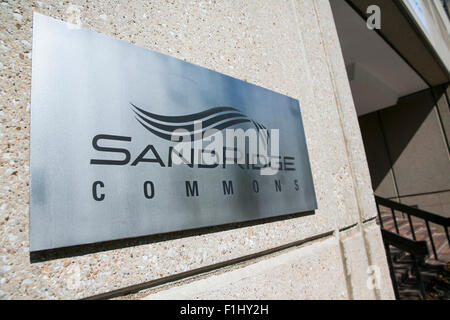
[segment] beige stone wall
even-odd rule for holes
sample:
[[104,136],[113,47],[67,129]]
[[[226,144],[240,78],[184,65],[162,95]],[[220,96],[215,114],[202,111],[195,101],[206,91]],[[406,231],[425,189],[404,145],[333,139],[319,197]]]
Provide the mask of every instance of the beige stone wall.
[[[368,279],[368,259],[364,252],[364,240],[356,227],[342,233],[340,242],[334,235],[329,237],[256,260],[247,265],[237,265],[232,268],[220,270],[200,277],[194,277],[146,290],[124,298],[129,299],[144,299],[148,300],[161,299],[331,299],[335,300],[348,299],[392,299],[393,295],[387,265],[379,265],[380,269],[376,269],[380,274],[379,290],[373,290],[367,285]],[[365,229],[369,234],[369,241],[372,248],[372,259],[384,259],[384,249],[379,237],[379,228],[375,225],[370,225]],[[339,263],[342,258],[342,254],[345,264]]]
[[[393,298],[379,230],[372,219],[376,213],[361,136],[329,3],[324,0],[274,1],[115,1],[9,1],[0,3],[0,145],[2,153],[0,171],[0,298],[22,298],[47,299],[82,298],[188,271],[314,237],[334,233],[326,238],[304,244],[301,248],[293,247],[277,254],[264,256],[246,263],[248,267],[260,263],[264,268],[256,279],[262,282],[250,292],[248,286],[229,286],[227,290],[217,290],[215,297],[274,297],[281,290],[284,298]],[[34,11],[65,21],[74,21],[72,12],[79,12],[83,27],[173,56],[296,98],[300,102],[318,203],[315,215],[304,217],[296,215],[254,223],[212,228],[198,232],[184,232],[73,248],[50,254],[39,260],[30,259],[28,240],[30,97],[32,17]],[[366,285],[368,265],[379,265],[383,280],[379,290],[369,290]],[[283,267],[285,278],[275,286],[267,285],[277,280],[270,276],[278,262]],[[291,290],[289,283],[304,280],[301,289]],[[301,250],[306,260],[292,257],[294,250]],[[245,269],[237,265],[229,268],[223,274]],[[329,291],[330,279],[337,279]],[[338,230],[349,228],[345,233]]]

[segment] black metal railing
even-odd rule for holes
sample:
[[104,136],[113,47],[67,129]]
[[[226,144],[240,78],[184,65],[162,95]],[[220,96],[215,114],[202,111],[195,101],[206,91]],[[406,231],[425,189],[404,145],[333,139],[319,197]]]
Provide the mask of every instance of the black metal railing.
[[[390,274],[396,299],[399,299],[399,290],[397,280],[395,275],[390,246],[396,247],[399,251],[409,253],[412,259],[413,267],[413,272],[416,276],[422,298],[425,299],[426,293],[422,278],[420,266],[424,263],[425,259],[428,255],[428,248],[426,240],[418,241],[416,235],[412,216],[425,222],[426,229],[433,253],[435,259],[438,260],[438,256],[430,224],[432,223],[442,227],[445,231],[447,241],[450,247],[450,241],[448,229],[450,222],[450,218],[443,217],[423,210],[396,202],[377,196],[375,196],[375,200],[384,244],[386,252]],[[397,220],[396,211],[406,215],[413,240],[401,235]],[[380,209],[380,206],[390,209],[394,226],[395,232],[389,231],[385,229]]]
[[382,229],[382,235],[387,257],[390,274],[396,299],[400,299],[397,281],[395,274],[391,255],[390,246],[393,246],[402,251],[407,252],[411,255],[412,260],[413,264],[413,270],[416,275],[417,280],[421,294],[423,299],[426,297],[426,293],[421,274],[420,266],[425,257],[428,255],[428,249],[426,241],[418,241],[410,239],[389,231]]
[[397,211],[403,213],[407,215],[408,221],[413,239],[417,241],[416,236],[414,229],[414,225],[411,217],[415,217],[424,220],[434,257],[438,261],[438,256],[436,248],[430,226],[430,223],[435,223],[433,224],[440,225],[444,230],[450,247],[450,239],[449,235],[448,228],[450,224],[450,218],[440,216],[436,214],[412,207],[396,202],[377,196],[375,196],[375,200],[377,209],[380,226],[384,229],[383,221],[380,210],[380,206],[388,207],[391,211],[395,229],[396,233],[400,235],[397,219],[395,212]]

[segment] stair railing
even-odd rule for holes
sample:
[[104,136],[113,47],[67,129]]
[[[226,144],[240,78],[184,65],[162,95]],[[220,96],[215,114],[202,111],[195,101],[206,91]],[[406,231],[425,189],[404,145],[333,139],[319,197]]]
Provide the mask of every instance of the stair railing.
[[379,221],[382,229],[384,227],[382,217],[380,211],[380,206],[390,208],[391,211],[396,233],[400,235],[397,221],[395,211],[401,212],[407,215],[408,220],[412,236],[415,241],[417,240],[414,230],[414,226],[411,216],[424,220],[434,256],[436,260],[438,260],[438,256],[433,237],[430,227],[430,222],[438,225],[442,226],[445,231],[448,243],[450,247],[450,239],[449,235],[448,228],[450,224],[450,218],[445,217],[429,212],[413,207],[412,207],[396,202],[377,196],[375,196],[375,200],[378,214]]
[[395,274],[391,255],[390,246],[393,246],[404,252],[408,252],[411,256],[413,264],[413,271],[416,275],[417,280],[422,298],[425,299],[426,293],[421,275],[420,264],[428,254],[428,250],[427,245],[425,241],[418,241],[410,239],[384,229],[381,229],[383,241],[387,257],[388,264],[391,278],[396,299],[400,299],[397,281]]

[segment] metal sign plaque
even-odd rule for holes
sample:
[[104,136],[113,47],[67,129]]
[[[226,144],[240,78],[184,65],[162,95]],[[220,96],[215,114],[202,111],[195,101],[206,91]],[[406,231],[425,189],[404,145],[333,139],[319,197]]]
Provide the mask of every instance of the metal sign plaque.
[[[34,251],[218,225],[315,210],[317,206],[299,104],[295,99],[195,65],[41,15],[35,13],[33,27],[31,123],[30,250]],[[269,163],[263,165],[249,161],[250,135],[245,138],[249,145],[238,155],[238,149],[231,149],[231,164],[226,156],[228,141],[237,139],[226,139],[223,149],[225,162],[202,162],[180,153],[179,144],[191,142],[195,151],[204,152],[208,129],[212,141],[219,142],[218,138],[233,131],[256,132],[259,141],[267,142],[264,148],[277,151],[276,156],[268,152]],[[219,160],[222,146],[209,153]],[[276,167],[272,173],[262,174],[266,167]]]

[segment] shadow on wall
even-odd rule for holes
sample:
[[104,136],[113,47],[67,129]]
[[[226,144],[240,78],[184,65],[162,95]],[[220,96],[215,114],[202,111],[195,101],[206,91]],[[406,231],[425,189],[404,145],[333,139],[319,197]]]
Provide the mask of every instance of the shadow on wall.
[[400,99],[397,105],[378,111],[363,116],[359,118],[366,153],[370,167],[373,189],[377,190],[401,155],[434,108],[434,101],[430,100],[428,95],[421,92]]
[[374,191],[380,196],[390,198],[400,198],[433,193],[446,192],[450,190],[450,166],[448,136],[450,132],[450,111],[447,97],[444,90],[440,88],[434,90],[435,97],[430,89],[403,97],[398,101],[397,105],[362,116],[359,120]]

